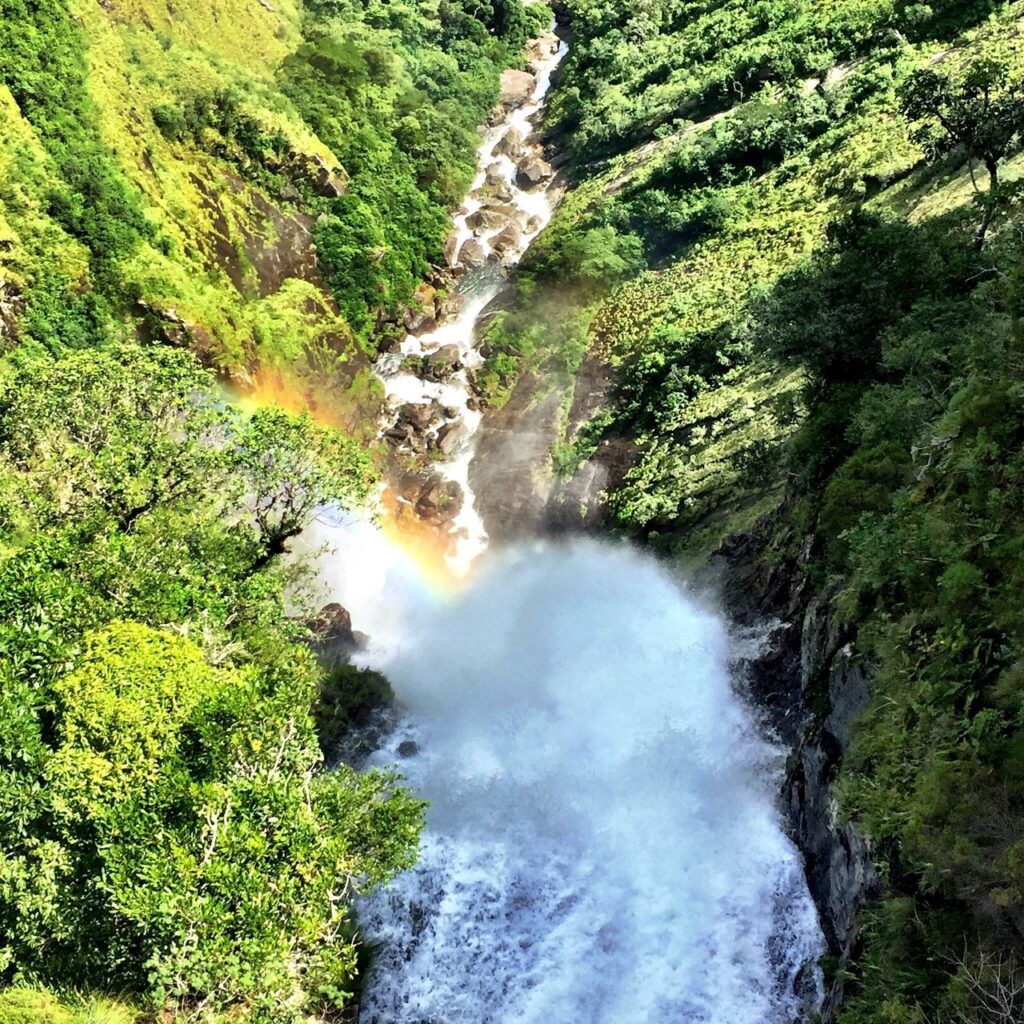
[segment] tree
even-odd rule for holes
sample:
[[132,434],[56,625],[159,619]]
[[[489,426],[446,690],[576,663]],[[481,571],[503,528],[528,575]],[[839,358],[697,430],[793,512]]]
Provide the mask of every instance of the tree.
[[931,68],[918,70],[903,85],[900,92],[901,103],[906,116],[919,124],[913,133],[914,140],[923,146],[930,159],[958,149],[963,150],[971,160],[980,159],[989,174],[991,189],[983,201],[984,215],[977,237],[978,248],[982,247],[1001,197],[999,165],[1019,140],[1024,124],[1024,93],[1019,82],[1010,82],[1007,65],[999,61],[987,59],[974,62],[957,78],[941,74]]
[[111,521],[121,531],[130,531],[142,517],[168,504],[193,505],[201,495],[214,491],[221,472],[219,451],[229,418],[216,394],[213,374],[201,368],[190,353],[172,349],[123,345],[66,354],[63,359],[24,360],[0,396],[0,460],[18,472],[22,502],[31,507],[39,527],[65,522]]
[[644,266],[642,242],[635,234],[621,234],[611,225],[592,228],[581,234],[574,234],[567,239],[563,248],[562,257],[564,261],[563,272],[567,270],[586,287],[593,289],[612,286],[638,273]]
[[235,442],[232,465],[258,530],[263,551],[252,567],[259,570],[287,550],[287,542],[306,527],[317,508],[333,502],[347,508],[367,499],[372,481],[372,463],[369,453],[358,443],[329,428],[316,425],[307,413],[297,417],[276,409],[260,409],[241,428]]
[[[340,1009],[350,993],[357,960],[346,897],[412,864],[423,807],[400,790],[389,773],[323,772],[311,712],[320,676],[310,651],[293,647],[284,666],[255,668],[212,667],[196,644],[178,634],[122,621],[87,635],[74,666],[51,686],[47,751],[32,762],[34,784],[20,787],[27,804],[18,819],[0,818],[0,925],[8,942],[7,959],[23,977],[45,981],[136,988],[147,973],[153,1003],[219,1011],[246,1005],[267,1022]],[[30,776],[28,763],[13,776]]]

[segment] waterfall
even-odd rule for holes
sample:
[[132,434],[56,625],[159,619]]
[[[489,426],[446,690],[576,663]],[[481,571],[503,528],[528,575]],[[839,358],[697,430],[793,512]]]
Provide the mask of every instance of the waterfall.
[[419,867],[361,903],[364,938],[377,950],[362,1005],[360,1024],[788,1024],[814,1004],[818,994],[814,962],[822,950],[816,914],[808,894],[799,855],[784,834],[775,804],[782,753],[759,737],[746,705],[734,690],[729,637],[721,620],[651,559],[629,549],[576,540],[564,545],[534,544],[489,557],[465,587],[454,594],[431,591],[398,553],[370,555],[367,535],[348,538],[375,570],[338,576],[333,596],[364,612],[375,639],[362,658],[390,676],[404,717],[373,763],[398,766],[415,792],[431,801]]
[[[730,639],[722,619],[653,560],[627,548],[579,540],[491,552],[467,479],[479,417],[467,374],[481,361],[474,344],[477,319],[553,210],[551,180],[520,189],[514,163],[494,150],[510,130],[527,137],[564,49],[552,36],[537,52],[535,88],[525,104],[507,110],[484,135],[477,181],[455,221],[448,255],[458,267],[469,242],[476,266],[460,279],[458,314],[428,332],[411,335],[377,363],[394,415],[402,407],[427,407],[428,436],[458,428],[460,441],[436,467],[465,497],[448,548],[453,577],[445,588],[363,517],[321,521],[304,538],[309,546],[331,549],[319,558],[325,599],[342,602],[371,641],[358,660],[388,674],[403,716],[371,763],[399,768],[414,791],[430,801],[420,864],[358,906],[363,939],[375,953],[361,1003],[360,1024],[791,1024],[820,1003],[821,935],[797,851],[786,837],[776,807],[782,752],[761,738],[735,685]],[[510,248],[493,249],[494,226],[475,216],[497,186],[524,226]],[[443,382],[408,372],[402,364],[447,348],[458,348],[459,371]]]
[[[449,263],[460,278],[452,302],[456,311],[433,329],[408,335],[396,351],[384,354],[375,365],[389,403],[384,426],[391,427],[402,408],[421,408],[427,442],[443,441],[446,458],[432,465],[444,480],[456,485],[463,505],[451,525],[449,564],[458,571],[465,571],[486,546],[487,533],[477,511],[468,476],[481,415],[473,396],[469,374],[484,362],[476,348],[478,320],[487,306],[506,286],[506,276],[550,220],[560,188],[535,136],[535,124],[544,108],[554,72],[567,53],[567,45],[552,31],[531,42],[529,94],[512,98],[498,107],[500,114],[484,132],[477,154],[477,172],[463,206],[456,212],[447,248]],[[435,380],[403,368],[411,362],[449,351],[457,352],[457,371],[447,380]],[[532,167],[535,181],[521,174],[523,167]]]

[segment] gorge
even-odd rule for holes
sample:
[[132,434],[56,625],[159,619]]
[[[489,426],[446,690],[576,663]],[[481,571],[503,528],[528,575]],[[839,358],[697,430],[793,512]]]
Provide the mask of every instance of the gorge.
[[[456,219],[448,248],[458,279],[449,301],[455,312],[427,333],[410,336],[376,364],[400,423],[424,422],[442,444],[429,472],[456,486],[459,513],[437,526],[445,568],[421,567],[401,548],[401,515],[386,536],[365,519],[328,514],[309,531],[304,544],[317,551],[322,596],[345,607],[366,640],[355,661],[385,673],[395,689],[396,717],[370,758],[356,766],[396,767],[430,807],[418,866],[358,907],[365,943],[376,952],[361,1000],[360,1024],[505,1024],[584,1019],[595,1024],[792,1024],[816,1011],[824,997],[816,963],[823,947],[800,856],[787,837],[778,804],[784,751],[760,732],[741,688],[743,642],[728,632],[723,616],[648,555],[583,539],[490,550],[469,477],[480,414],[466,373],[480,364],[478,319],[549,218],[560,191],[549,168],[537,182],[525,178],[506,153],[521,157],[538,131],[551,76],[565,53],[565,44],[543,36],[527,49],[541,54],[528,102],[506,94],[481,143],[478,176]],[[439,382],[431,365],[450,350],[456,370]],[[387,419],[385,430],[400,455],[411,437]],[[510,225],[516,242],[502,252],[493,243]],[[486,206],[496,188],[503,207]]]
[[0,0],[0,1024],[1020,1024],[1024,1013],[1024,14],[1008,0]]

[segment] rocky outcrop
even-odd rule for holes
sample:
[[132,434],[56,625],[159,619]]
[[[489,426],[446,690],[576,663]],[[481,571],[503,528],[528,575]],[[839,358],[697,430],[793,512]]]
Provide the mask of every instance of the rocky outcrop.
[[408,332],[414,334],[427,333],[436,327],[438,314],[436,289],[428,283],[422,283],[415,292],[413,304],[406,308],[403,318],[404,326]]
[[360,646],[360,640],[353,630],[351,616],[347,609],[337,603],[330,603],[321,608],[311,627],[314,638],[313,647],[322,662],[330,665],[347,660],[350,654]]
[[306,178],[317,195],[326,198],[338,198],[347,194],[348,184],[348,177],[342,168],[330,166],[320,155],[299,157],[298,162],[302,175]]
[[[17,319],[23,304],[21,295],[9,284],[0,277],[0,346],[5,345],[9,339],[14,337]],[[4,251],[4,243],[0,239],[0,252]]]
[[831,786],[850,743],[854,721],[867,705],[871,665],[855,652],[855,627],[837,613],[835,600],[841,589],[838,585],[819,591],[813,587],[807,571],[815,552],[815,537],[805,538],[796,556],[781,562],[767,557],[766,547],[770,521],[764,521],[749,534],[729,538],[715,557],[727,608],[738,623],[751,626],[768,621],[775,623],[764,649],[749,665],[751,695],[755,706],[764,713],[767,728],[792,750],[781,797],[791,834],[803,854],[810,891],[818,909],[825,937],[839,967],[829,984],[822,1016],[822,1024],[830,1024],[843,996],[843,969],[856,946],[859,911],[878,883],[868,845],[851,822],[842,820]]
[[529,190],[538,186],[552,177],[554,173],[553,169],[549,163],[539,157],[527,157],[516,168],[516,184],[520,189]]
[[536,77],[527,71],[508,69],[501,75],[501,84],[500,103],[507,109],[517,109],[527,104],[532,97],[536,84]]

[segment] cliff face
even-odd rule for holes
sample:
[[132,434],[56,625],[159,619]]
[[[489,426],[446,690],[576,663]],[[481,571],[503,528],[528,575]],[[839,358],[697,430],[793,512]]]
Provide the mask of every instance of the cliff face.
[[831,604],[837,588],[816,589],[806,572],[816,544],[813,535],[805,538],[797,557],[774,561],[766,547],[772,520],[766,518],[750,533],[730,537],[711,561],[727,608],[739,626],[772,626],[765,648],[748,666],[751,695],[769,732],[779,738],[790,751],[781,798],[793,839],[804,855],[809,885],[837,971],[829,978],[823,1020],[830,1021],[843,996],[843,971],[857,943],[858,911],[878,887],[869,847],[851,822],[842,820],[830,785],[850,744],[852,725],[868,703],[871,665],[854,654],[855,625],[841,620]]

